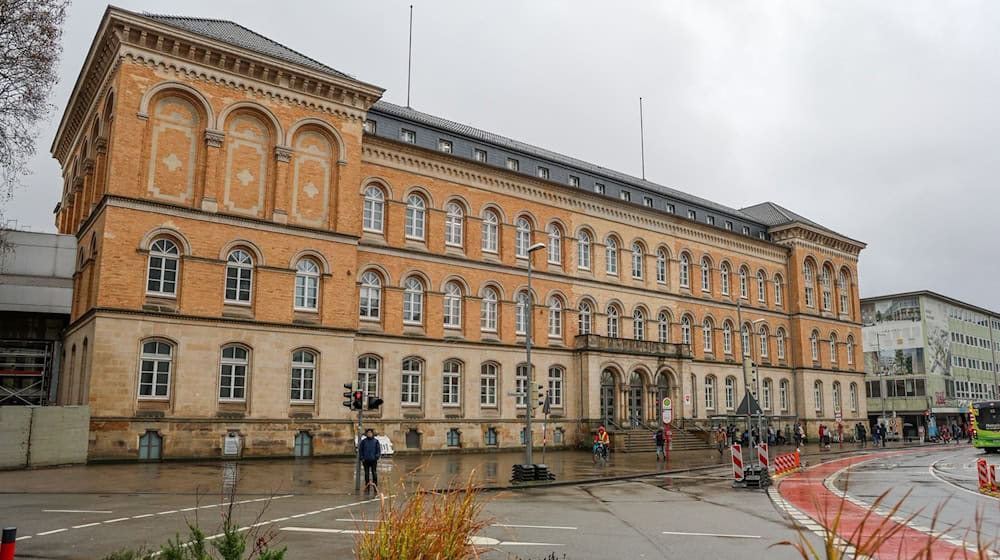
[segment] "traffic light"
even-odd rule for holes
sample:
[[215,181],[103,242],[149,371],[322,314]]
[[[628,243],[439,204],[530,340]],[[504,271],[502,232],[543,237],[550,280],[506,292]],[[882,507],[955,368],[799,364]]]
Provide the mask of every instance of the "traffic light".
[[343,401],[343,406],[344,406],[350,409],[354,409],[354,387],[352,383],[346,383],[342,386],[347,390],[343,393],[343,397],[348,400]]
[[376,397],[368,397],[368,410],[376,410],[384,403],[383,399]]
[[545,386],[541,383],[535,383],[534,386],[535,400],[538,406],[544,406],[546,398]]
[[363,410],[363,399],[364,393],[360,390],[356,390],[353,392],[352,405],[353,410]]

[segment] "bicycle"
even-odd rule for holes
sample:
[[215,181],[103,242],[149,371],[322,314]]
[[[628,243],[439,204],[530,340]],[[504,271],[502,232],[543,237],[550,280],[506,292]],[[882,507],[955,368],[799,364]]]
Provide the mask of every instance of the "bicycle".
[[609,454],[608,445],[601,443],[595,442],[593,448],[593,461],[595,465],[599,459],[605,463],[609,460]]

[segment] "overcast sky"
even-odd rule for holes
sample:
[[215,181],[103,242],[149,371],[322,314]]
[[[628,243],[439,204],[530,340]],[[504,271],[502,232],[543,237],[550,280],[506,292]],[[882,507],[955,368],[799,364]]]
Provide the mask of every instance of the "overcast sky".
[[[997,191],[1000,82],[1000,2],[879,1],[641,2],[507,0],[490,2],[415,0],[412,105],[416,109],[484,129],[628,173],[640,175],[638,97],[645,98],[646,178],[736,208],[771,200],[869,246],[861,256],[860,280],[862,297],[926,288],[1000,312]],[[121,8],[198,17],[231,19],[355,77],[386,88],[385,100],[406,104],[407,1],[299,2],[212,0],[157,2],[120,0]],[[61,193],[60,170],[48,153],[58,122],[106,5],[97,1],[75,0],[66,21],[60,81],[52,98],[58,110],[42,128],[32,174],[9,208],[8,215],[34,230],[54,231],[52,211]]]

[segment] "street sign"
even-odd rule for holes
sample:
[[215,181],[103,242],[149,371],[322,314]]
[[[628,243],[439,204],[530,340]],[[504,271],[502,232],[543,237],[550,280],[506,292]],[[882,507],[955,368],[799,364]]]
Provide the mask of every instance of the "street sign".
[[668,397],[663,399],[662,404],[662,420],[664,424],[670,424],[673,418],[672,407],[671,399]]
[[690,405],[691,403],[691,394],[689,393],[685,393],[684,397],[684,401],[685,405]]
[[835,410],[835,420],[838,424],[842,422],[842,413],[839,407],[838,406]]

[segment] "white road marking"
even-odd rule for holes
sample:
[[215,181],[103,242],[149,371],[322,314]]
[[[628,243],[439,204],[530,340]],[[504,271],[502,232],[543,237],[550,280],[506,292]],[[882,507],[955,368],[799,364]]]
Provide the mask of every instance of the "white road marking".
[[131,518],[127,517],[123,517],[121,518],[113,519],[111,520],[103,521],[104,524],[110,524],[128,520]]
[[35,536],[44,536],[52,534],[60,533],[69,530],[66,528],[59,528],[61,529],[57,529],[49,531],[37,533]]
[[165,515],[177,513],[177,510],[169,510],[167,511],[159,512],[155,515]]
[[16,541],[27,540],[32,538],[32,536],[21,536],[23,537],[18,537],[14,540]]
[[[473,536],[469,539],[471,544],[478,546],[564,546],[563,544],[557,543],[529,542],[509,541],[501,541],[495,538],[479,536]],[[284,531],[306,533],[335,534],[370,534],[372,531],[352,529],[310,528],[311,527],[284,527],[279,530]]]
[[559,526],[548,526],[528,525],[506,524],[494,524],[493,527],[520,528],[547,529],[556,530],[577,530],[577,527]]
[[682,532],[664,531],[661,533],[667,535],[690,536],[701,536],[725,538],[742,538],[757,539],[762,538],[758,535],[723,534],[692,532]]
[[140,519],[145,518],[152,517],[156,514],[145,514],[132,516],[132,519]]
[[101,523],[99,522],[92,522],[94,523],[89,523],[80,525],[76,525],[71,528],[73,529],[79,529],[100,525]]
[[59,509],[49,509],[41,511],[48,513],[79,513],[102,514],[109,514],[113,513],[112,511],[100,510],[81,510]]
[[295,532],[314,533],[341,534],[354,534],[371,533],[371,531],[366,531],[350,529],[339,529],[317,528],[295,527],[284,527],[280,530],[285,531]]

